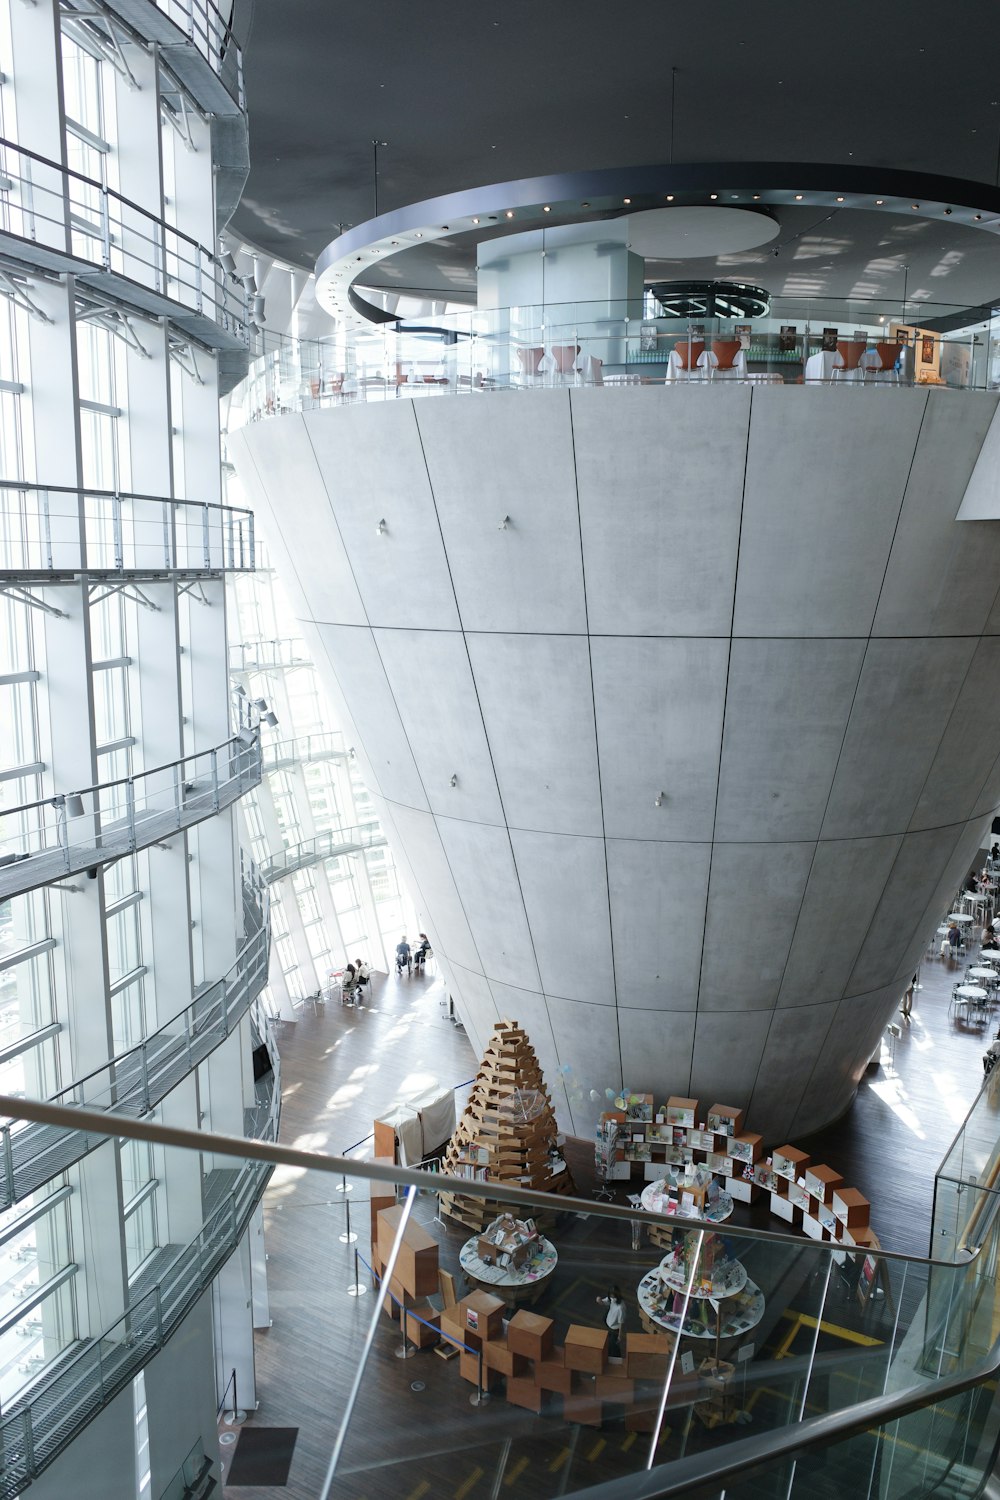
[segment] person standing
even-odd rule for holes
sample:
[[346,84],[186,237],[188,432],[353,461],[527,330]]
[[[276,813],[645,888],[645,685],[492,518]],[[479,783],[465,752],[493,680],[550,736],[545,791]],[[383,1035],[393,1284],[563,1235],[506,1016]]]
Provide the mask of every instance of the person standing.
[[610,1332],[609,1347],[609,1357],[622,1358],[622,1345],[621,1338],[625,1315],[625,1307],[620,1288],[616,1285],[611,1285],[607,1296],[597,1298],[597,1303],[607,1306],[606,1325]]

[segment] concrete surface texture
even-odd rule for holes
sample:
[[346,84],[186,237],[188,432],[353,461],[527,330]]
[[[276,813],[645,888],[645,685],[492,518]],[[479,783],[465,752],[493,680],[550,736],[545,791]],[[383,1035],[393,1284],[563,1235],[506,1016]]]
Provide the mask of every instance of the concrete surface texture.
[[230,451],[407,875],[472,1043],[480,1050],[498,1016],[527,1027],[566,1129],[588,1134],[610,1086],[749,1106],[749,1125],[774,1142],[820,1127],[843,1111],[917,960],[974,856],[1000,793],[1000,523],[956,520],[997,408],[998,395],[932,390],[730,386],[559,390],[375,404],[272,418],[230,436]]

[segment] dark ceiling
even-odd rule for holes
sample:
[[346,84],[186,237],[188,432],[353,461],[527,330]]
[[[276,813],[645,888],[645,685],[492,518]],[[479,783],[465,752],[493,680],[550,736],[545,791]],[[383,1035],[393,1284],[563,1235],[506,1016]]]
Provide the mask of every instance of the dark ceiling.
[[[936,0],[844,0],[836,6],[802,5],[790,0],[679,5],[660,0],[614,6],[603,0],[512,0],[499,4],[458,5],[455,0],[383,0],[371,6],[329,4],[331,0],[256,0],[245,60],[251,131],[251,174],[231,229],[264,252],[311,271],[323,247],[344,228],[374,215],[372,139],[389,143],[379,149],[379,211],[470,186],[546,173],[670,161],[816,161],[922,170],[996,184],[1000,162],[1000,8],[983,0],[945,8]],[[455,286],[458,265],[427,255],[420,276],[429,288]],[[671,133],[671,68],[677,69]],[[1000,288],[1000,257],[992,281]]]

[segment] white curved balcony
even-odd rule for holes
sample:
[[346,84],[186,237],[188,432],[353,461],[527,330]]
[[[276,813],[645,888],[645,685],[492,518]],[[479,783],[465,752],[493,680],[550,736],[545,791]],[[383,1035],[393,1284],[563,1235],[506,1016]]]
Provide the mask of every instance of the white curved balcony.
[[0,901],[77,872],[94,868],[154,843],[210,817],[237,800],[261,780],[260,738],[248,734],[249,744],[237,736],[213,748],[127,777],[15,807],[0,817]]
[[359,827],[328,831],[279,851],[263,862],[260,867],[261,877],[268,885],[288,875],[329,858],[362,853],[369,849],[386,846],[387,839],[376,825],[372,827]]
[[0,479],[0,576],[49,580],[61,575],[89,574],[119,578],[184,575],[252,570],[256,559],[253,512],[229,506],[125,492],[82,489]]
[[[244,941],[233,965],[222,978],[201,986],[189,1005],[136,1046],[110,1059],[103,1066],[54,1095],[50,1102],[70,1107],[86,1107],[130,1116],[145,1115],[228,1037],[267,985],[270,933],[266,889],[252,865],[246,865],[243,883]],[[20,1201],[101,1144],[103,1137],[59,1126],[33,1124],[5,1125],[0,1129],[0,1210]]]

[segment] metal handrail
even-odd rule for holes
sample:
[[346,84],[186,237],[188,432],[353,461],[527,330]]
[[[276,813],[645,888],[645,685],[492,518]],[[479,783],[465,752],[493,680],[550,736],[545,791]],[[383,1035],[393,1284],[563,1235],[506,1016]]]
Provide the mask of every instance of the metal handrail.
[[[34,1381],[25,1397],[10,1404],[0,1422],[4,1484],[15,1483],[17,1493],[28,1485],[95,1416],[95,1385],[98,1408],[104,1408],[166,1344],[198,1297],[207,1289],[240,1241],[273,1170],[264,1163],[247,1161],[228,1193],[162,1277],[108,1328],[92,1337]],[[32,1418],[33,1407],[40,1404],[47,1413],[46,1399],[53,1389],[67,1384],[76,1370],[75,1403],[61,1411],[56,1423],[43,1417],[36,1434]],[[265,1133],[276,1139],[282,1099],[275,1075]]]
[[230,645],[230,671],[236,673],[270,670],[310,665],[312,660],[305,643],[300,637],[277,637],[243,641]]
[[[262,771],[259,735],[247,741],[237,735],[209,749],[129,776],[54,795],[4,810],[0,817],[8,831],[17,824],[11,820],[29,820],[26,831],[3,835],[7,859],[0,867],[0,894],[5,898],[74,871],[88,869],[141,848],[214,815],[260,782]],[[27,816],[47,807],[56,810],[53,818]],[[161,787],[153,788],[154,778],[161,778]],[[82,799],[93,802],[88,812]]]
[[[200,315],[205,313],[220,326],[236,333],[244,344],[249,341],[250,310],[247,289],[226,275],[213,251],[189,235],[102,182],[0,136],[0,169],[4,181],[0,193],[0,231],[54,252],[93,264],[103,271],[113,271]],[[46,173],[53,175],[52,187],[38,179]],[[144,280],[137,272],[153,273]],[[48,199],[48,212],[39,202]],[[100,248],[91,251],[89,240]]]
[[260,864],[261,878],[268,884],[326,858],[333,858],[387,845],[386,836],[375,826],[359,825],[354,828],[330,830],[274,853]]
[[[748,1437],[638,1473],[633,1473],[567,1494],[566,1500],[666,1500],[696,1500],[724,1486],[726,1482],[854,1436],[955,1397],[1000,1375],[1000,1340],[996,1341],[988,1358],[960,1376],[946,1377],[893,1394],[869,1398],[852,1406]],[[992,1468],[992,1460],[986,1465],[985,1474]]]
[[[120,1112],[149,1112],[179,1081],[177,1063],[185,1063],[184,1077],[224,1042],[267,985],[270,948],[270,930],[267,892],[253,867],[243,885],[245,937],[233,963],[222,977],[200,991],[185,1007],[136,1045],[108,1058],[100,1067],[75,1080],[50,1098],[69,1118],[62,1128],[64,1135],[76,1134],[79,1148],[72,1160],[79,1160],[101,1143],[90,1141],[80,1122],[82,1105],[115,1115],[114,1130],[117,1134]],[[0,1203],[5,1209],[24,1196],[17,1183],[20,1132],[7,1123],[0,1126]],[[37,1190],[37,1162],[42,1154],[33,1150],[23,1165],[30,1173],[27,1191]],[[72,1163],[57,1151],[53,1158],[51,1175],[56,1175]],[[45,1149],[55,1148],[57,1137],[45,1141]]]
[[0,514],[0,574],[51,572],[139,573],[251,571],[255,565],[255,530],[252,510],[214,503],[131,492],[42,484],[31,481],[0,479],[0,499],[8,492],[24,497],[18,507],[4,506]]
[[280,764],[302,761],[337,758],[347,758],[349,752],[344,748],[342,732],[338,731],[321,731],[281,740],[269,740],[263,747],[263,765],[265,771]]

